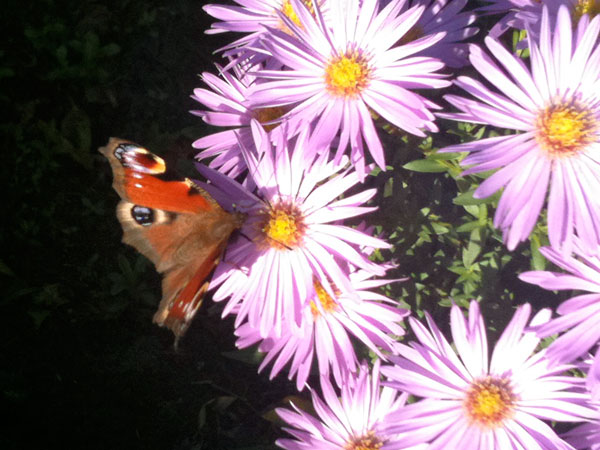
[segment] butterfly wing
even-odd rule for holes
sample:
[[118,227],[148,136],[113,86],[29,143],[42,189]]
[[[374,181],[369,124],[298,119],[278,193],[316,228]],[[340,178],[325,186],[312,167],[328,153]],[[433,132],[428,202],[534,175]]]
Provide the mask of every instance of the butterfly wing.
[[163,274],[162,299],[154,318],[155,322],[172,330],[177,340],[184,334],[201,303],[209,284],[207,280],[217,263],[232,232],[241,226],[243,220],[242,216],[225,212],[211,196],[188,179],[178,179],[168,171],[164,160],[138,145],[121,139],[111,138],[107,145],[98,150],[109,159],[113,172],[113,186],[122,199],[117,208],[117,216],[124,230],[123,242],[131,245],[153,262],[157,270]]

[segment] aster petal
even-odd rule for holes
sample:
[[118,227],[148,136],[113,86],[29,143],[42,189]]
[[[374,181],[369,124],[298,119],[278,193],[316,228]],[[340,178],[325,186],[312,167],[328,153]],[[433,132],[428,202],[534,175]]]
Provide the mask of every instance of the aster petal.
[[453,305],[451,309],[451,326],[453,339],[462,361],[473,378],[479,377],[488,372],[488,358],[487,341],[485,329],[477,302],[471,302],[469,313],[469,322],[468,327],[460,309],[457,305]]
[[[494,348],[491,359],[490,370],[493,373],[502,373],[513,366],[515,359],[514,349],[515,350],[522,338],[522,335],[531,313],[531,308],[529,304],[525,304],[518,308],[498,340]],[[517,361],[523,361],[522,355]]]

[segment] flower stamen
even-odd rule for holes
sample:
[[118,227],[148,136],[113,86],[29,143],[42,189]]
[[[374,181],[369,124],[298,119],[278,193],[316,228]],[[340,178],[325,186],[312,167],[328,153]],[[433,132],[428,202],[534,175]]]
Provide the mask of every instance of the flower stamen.
[[321,315],[320,311],[316,303],[318,301],[320,304],[323,311],[327,313],[331,313],[337,309],[337,303],[334,298],[332,298],[319,281],[313,276],[313,284],[315,291],[316,295],[314,299],[315,300],[311,300],[310,305],[311,311],[315,319]]
[[508,379],[500,378],[489,377],[473,382],[467,391],[463,405],[470,420],[475,423],[485,428],[496,428],[502,425],[504,421],[512,416],[516,399],[511,387]]
[[261,108],[253,110],[252,113],[253,118],[254,118],[260,122],[264,129],[268,132],[277,127],[278,125],[277,121],[287,112],[285,108],[281,107],[271,107],[269,108]]
[[337,96],[342,97],[354,97],[367,87],[370,77],[371,70],[365,57],[359,52],[355,50],[348,50],[345,54],[333,57],[325,69],[325,81],[328,91]]
[[264,219],[261,230],[266,238],[265,241],[270,247],[280,249],[292,249],[298,247],[301,243],[304,230],[304,226],[301,213],[296,208],[289,204],[282,203],[273,207],[268,211],[264,211]]
[[598,126],[594,116],[590,110],[575,104],[560,104],[549,106],[540,113],[537,120],[537,134],[536,138],[540,146],[548,153],[552,156],[571,156],[577,153],[597,139],[596,133]]
[[573,20],[576,24],[582,16],[586,14],[592,18],[600,13],[600,3],[596,0],[578,0],[574,7],[573,14]]
[[369,431],[364,435],[352,438],[351,441],[346,444],[345,449],[348,450],[379,450],[383,446],[384,442],[373,431]]
[[[300,28],[303,28],[301,21],[293,7],[293,6],[290,0],[283,0],[280,11],[287,17],[296,25]],[[314,6],[312,0],[302,0],[302,2],[307,8],[313,17],[315,15]],[[284,24],[286,23],[281,22],[279,28],[286,33],[291,34],[291,30]]]

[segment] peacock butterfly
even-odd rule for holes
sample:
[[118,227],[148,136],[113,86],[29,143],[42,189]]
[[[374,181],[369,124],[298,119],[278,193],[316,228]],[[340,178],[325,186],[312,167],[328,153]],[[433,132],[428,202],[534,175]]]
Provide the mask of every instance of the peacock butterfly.
[[162,299],[153,320],[158,325],[167,327],[175,334],[175,345],[188,328],[201,303],[209,284],[208,278],[216,266],[233,231],[241,227],[245,217],[242,213],[228,213],[205,191],[188,179],[177,178],[168,170],[163,159],[134,143],[116,138],[110,138],[108,144],[98,149],[110,162],[113,173],[113,186],[122,199],[117,208],[117,216],[124,230],[123,242],[132,246],[153,262],[158,272],[163,274],[162,287]]

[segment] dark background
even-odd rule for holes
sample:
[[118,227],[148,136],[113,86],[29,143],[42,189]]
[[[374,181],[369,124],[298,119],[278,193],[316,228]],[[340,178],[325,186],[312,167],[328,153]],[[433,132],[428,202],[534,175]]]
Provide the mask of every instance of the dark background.
[[188,96],[201,84],[198,73],[215,70],[213,52],[232,36],[211,37],[204,34],[211,21],[201,8],[205,3],[193,0],[121,0],[117,1],[41,0],[35,2],[6,0],[0,19],[0,82],[2,213],[0,236],[0,317],[0,380],[2,410],[7,418],[0,421],[0,448],[175,449],[269,449],[280,432],[271,421],[286,392],[293,392],[284,376],[270,383],[266,375],[256,376],[256,364],[242,361],[254,354],[235,352],[231,320],[220,321],[220,306],[206,302],[176,353],[171,333],[150,323],[160,297],[160,279],[149,262],[121,242],[121,230],[113,211],[119,198],[112,189],[109,163],[95,150],[113,136],[132,139],[173,161],[188,161],[193,154],[190,142],[207,133],[200,120],[187,111],[201,107]]

